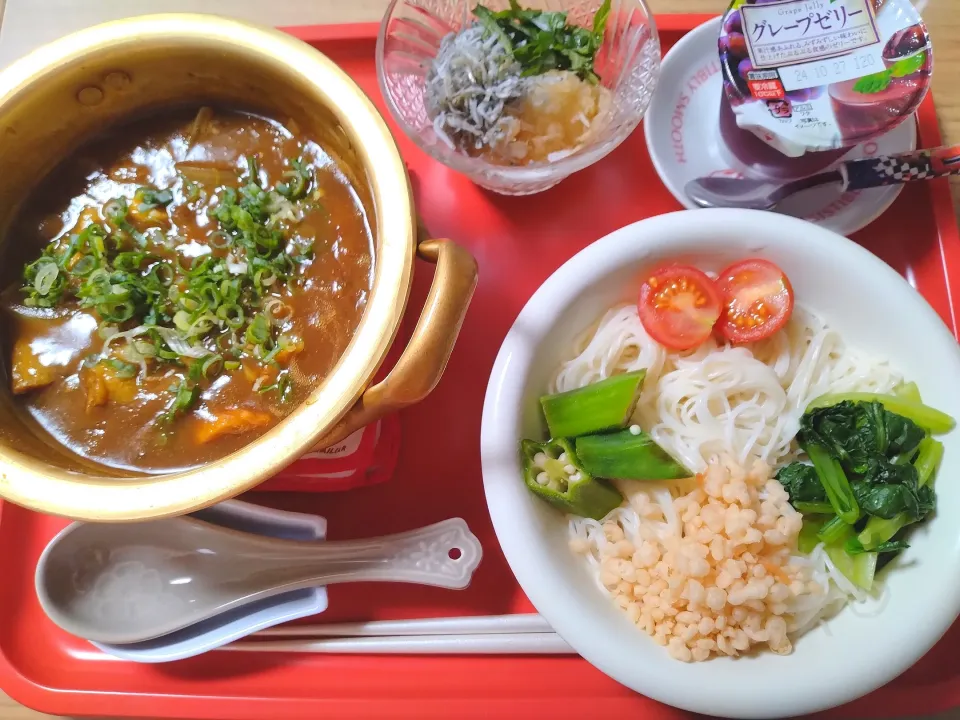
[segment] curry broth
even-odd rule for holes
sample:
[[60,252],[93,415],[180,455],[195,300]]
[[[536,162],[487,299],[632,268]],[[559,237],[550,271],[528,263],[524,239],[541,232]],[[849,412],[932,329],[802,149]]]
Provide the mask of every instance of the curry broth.
[[[27,202],[11,229],[16,239],[6,262],[21,270],[45,249],[62,266],[56,278],[72,277],[62,300],[49,308],[42,307],[54,293],[42,294],[50,278],[16,280],[4,294],[10,374],[17,405],[59,442],[85,458],[117,468],[157,472],[189,468],[222,457],[267,431],[293,410],[331,370],[350,342],[365,308],[373,272],[371,233],[364,209],[353,187],[326,151],[295,128],[247,113],[192,109],[134,122],[83,148],[49,176]],[[209,351],[209,355],[162,359],[177,347],[145,329],[141,315],[117,322],[129,310],[124,302],[81,308],[83,298],[71,297],[70,289],[92,277],[76,275],[96,263],[95,243],[88,240],[90,261],[68,244],[92,224],[105,228],[107,248],[148,255],[136,265],[137,255],[121,267],[144,276],[151,273],[166,281],[169,271],[159,272],[151,263],[178,268],[167,290],[175,300],[157,299],[155,305],[170,309],[165,323],[184,336],[193,355]],[[253,284],[255,255],[230,238],[246,237],[240,210],[222,223],[214,214],[229,193],[245,198],[252,181],[269,217],[254,230],[285,245]],[[185,299],[206,276],[188,277],[204,261],[219,274],[202,289],[200,304]],[[247,303],[232,303],[227,292],[216,305],[221,281],[240,283]],[[117,198],[126,198],[127,214],[119,221]],[[297,198],[298,181],[305,181],[304,196]],[[110,270],[122,266],[115,252]],[[250,331],[261,315],[268,320]]]

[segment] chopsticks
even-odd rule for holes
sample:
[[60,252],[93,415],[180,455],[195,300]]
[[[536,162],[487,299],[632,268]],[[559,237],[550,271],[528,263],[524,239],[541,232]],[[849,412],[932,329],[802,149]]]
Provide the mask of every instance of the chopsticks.
[[222,649],[236,652],[274,652],[367,654],[573,654],[572,648],[554,632],[542,617],[536,614],[443,618],[312,625],[290,625],[263,630],[252,636],[254,640],[234,643]]

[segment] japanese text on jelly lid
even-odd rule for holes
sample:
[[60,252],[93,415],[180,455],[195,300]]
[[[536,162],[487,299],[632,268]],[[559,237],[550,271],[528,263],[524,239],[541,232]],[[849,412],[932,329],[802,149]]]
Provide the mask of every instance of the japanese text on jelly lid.
[[750,131],[786,155],[797,158],[807,152],[849,148],[875,138],[891,130],[915,111],[929,90],[934,55],[925,23],[909,0],[734,0],[725,15],[718,43],[726,97],[734,111],[739,128]]

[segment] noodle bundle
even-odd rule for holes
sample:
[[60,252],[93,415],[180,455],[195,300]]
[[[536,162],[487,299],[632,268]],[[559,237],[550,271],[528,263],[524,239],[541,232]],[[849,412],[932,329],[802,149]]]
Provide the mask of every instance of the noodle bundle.
[[[663,448],[695,473],[707,472],[718,463],[750,467],[757,463],[773,468],[800,455],[795,438],[807,405],[822,394],[854,391],[888,393],[900,384],[901,378],[887,365],[846,346],[840,335],[814,315],[797,307],[784,331],[749,347],[730,347],[711,339],[693,351],[678,352],[665,349],[647,334],[632,303],[614,307],[575,342],[569,359],[562,363],[549,390],[552,394],[583,387],[616,374],[644,369],[648,372],[633,419]],[[600,521],[569,515],[570,545],[586,557],[599,587],[610,595],[611,585],[602,581],[605,563],[617,555],[610,538],[622,537],[639,548],[645,541],[673,548],[684,536],[684,524],[674,505],[696,487],[690,479],[667,482],[616,482],[628,502]],[[794,549],[787,554],[787,566],[802,569],[813,590],[799,592],[789,603],[787,631],[795,637],[841,608],[850,599],[865,601],[867,595],[857,588],[834,566],[821,544],[808,556]],[[766,502],[768,490],[762,488],[757,501]],[[776,493],[784,494],[774,480]]]
[[669,351],[650,338],[640,321],[634,305],[626,304],[610,309],[595,326],[576,341],[572,358],[563,363],[549,392],[560,392],[586,386],[615,374],[646,369],[647,375],[634,420],[650,432],[656,442],[695,472],[703,472],[711,455],[726,454],[744,464],[755,458],[774,466],[795,455],[794,438],[806,406],[819,395],[852,391],[889,392],[902,380],[889,366],[846,347],[840,335],[815,316],[798,308],[784,331],[749,348],[723,346],[711,339],[692,352]]

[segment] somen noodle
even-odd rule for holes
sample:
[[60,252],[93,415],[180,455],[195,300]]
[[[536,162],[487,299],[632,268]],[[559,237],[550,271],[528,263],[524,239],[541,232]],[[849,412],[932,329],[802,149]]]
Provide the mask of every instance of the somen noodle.
[[[586,386],[616,374],[644,369],[648,372],[633,421],[648,430],[656,442],[695,473],[710,473],[726,467],[734,475],[742,468],[755,468],[757,502],[766,504],[771,492],[784,496],[776,481],[765,481],[770,469],[800,454],[795,440],[806,405],[822,394],[854,391],[886,393],[898,386],[902,379],[887,365],[847,347],[840,335],[814,315],[797,308],[785,331],[749,347],[724,346],[711,339],[692,352],[669,351],[650,338],[640,321],[634,304],[613,308],[575,342],[570,357],[558,371],[549,391],[560,392]],[[622,537],[638,549],[652,543],[666,552],[684,537],[684,524],[674,501],[695,491],[696,481],[691,479],[665,482],[616,482],[628,502],[601,521],[569,515],[570,545],[586,556],[600,588],[615,596],[617,591],[602,580],[605,560],[617,557],[611,538]],[[784,617],[788,634],[800,634],[841,608],[849,599],[864,600],[867,596],[837,569],[821,545],[807,556],[792,548],[781,567],[806,579],[791,596]]]

